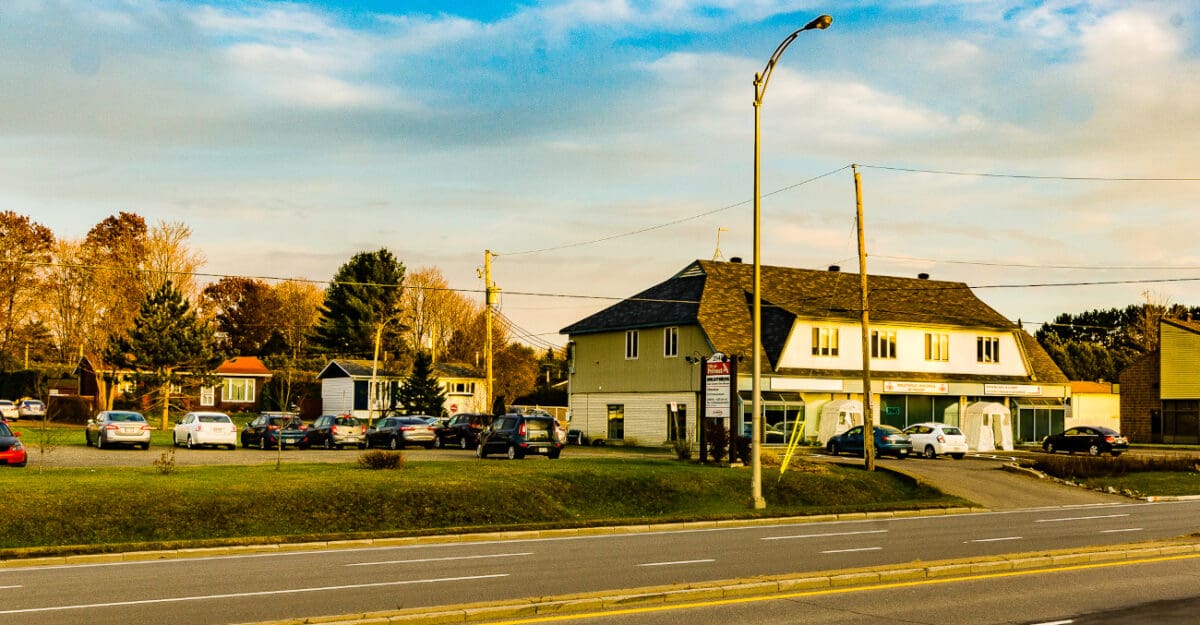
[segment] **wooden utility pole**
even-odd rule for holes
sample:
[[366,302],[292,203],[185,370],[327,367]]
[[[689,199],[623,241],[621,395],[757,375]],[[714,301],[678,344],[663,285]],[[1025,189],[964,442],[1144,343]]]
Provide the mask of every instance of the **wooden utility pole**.
[[866,266],[866,258],[861,185],[860,175],[855,163],[852,167],[855,186],[856,202],[856,217],[859,261],[861,313],[863,404],[863,424],[865,469],[872,471],[875,467],[875,452],[873,428],[873,413],[871,397],[869,316],[868,311],[868,276]]
[[486,405],[485,409],[489,414],[493,409],[493,346],[492,342],[493,310],[496,298],[496,290],[491,275],[491,260],[494,255],[490,250],[485,250],[484,276],[485,286],[485,348]]

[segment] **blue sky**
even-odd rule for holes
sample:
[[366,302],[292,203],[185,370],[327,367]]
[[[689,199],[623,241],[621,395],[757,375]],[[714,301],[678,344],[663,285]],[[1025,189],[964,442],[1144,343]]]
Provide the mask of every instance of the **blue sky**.
[[[565,0],[554,2],[266,2],[126,0],[9,0],[0,11],[0,206],[32,216],[63,238],[81,238],[93,224],[121,210],[189,225],[210,274],[328,279],[355,252],[387,246],[409,267],[438,266],[456,289],[477,290],[484,249],[500,253],[493,267],[506,315],[540,340],[563,343],[556,330],[612,302],[571,296],[624,297],[665,279],[695,258],[713,258],[719,228],[722,255],[751,258],[752,81],[783,37],[822,12],[835,17],[831,29],[803,33],[787,50],[774,73],[763,106],[763,263],[806,268],[856,267],[853,179],[847,165],[861,164],[870,272],[965,281],[1003,315],[1035,324],[1059,314],[1154,300],[1200,305],[1200,254],[1194,230],[1200,181],[1079,180],[1074,178],[1200,178],[1200,7],[1194,2],[927,0],[863,2]],[[970,176],[931,172],[1003,174],[1027,177]]]

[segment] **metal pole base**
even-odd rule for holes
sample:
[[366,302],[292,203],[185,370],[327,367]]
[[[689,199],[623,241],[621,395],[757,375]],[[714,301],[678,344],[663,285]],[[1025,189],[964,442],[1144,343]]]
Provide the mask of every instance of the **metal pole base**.
[[755,497],[752,502],[753,508],[757,510],[761,510],[766,508],[766,500],[762,497]]

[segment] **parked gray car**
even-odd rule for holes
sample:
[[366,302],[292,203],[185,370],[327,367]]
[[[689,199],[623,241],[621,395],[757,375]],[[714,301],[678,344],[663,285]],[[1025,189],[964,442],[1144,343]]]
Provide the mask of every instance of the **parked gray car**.
[[102,411],[88,422],[85,431],[85,441],[88,446],[94,445],[98,448],[112,447],[118,445],[133,445],[140,446],[143,450],[150,449],[151,427],[140,413],[129,411],[114,411]]

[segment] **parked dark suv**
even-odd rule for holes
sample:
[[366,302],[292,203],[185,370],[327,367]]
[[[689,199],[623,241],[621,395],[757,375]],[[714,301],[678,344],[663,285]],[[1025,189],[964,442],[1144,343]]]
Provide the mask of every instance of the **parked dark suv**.
[[492,423],[494,419],[493,415],[468,413],[461,413],[453,416],[443,425],[436,430],[435,446],[439,448],[457,446],[463,449],[470,449],[477,446],[480,433]]
[[558,459],[565,444],[566,433],[552,416],[538,415],[507,414],[496,418],[494,422],[480,434],[479,444],[476,448],[477,457],[484,458],[490,453],[505,453],[509,459],[520,459],[529,454],[545,455],[552,459]]
[[263,449],[292,446],[299,447],[304,438],[307,427],[296,414],[289,413],[262,413],[242,429],[240,436],[242,447],[256,446]]

